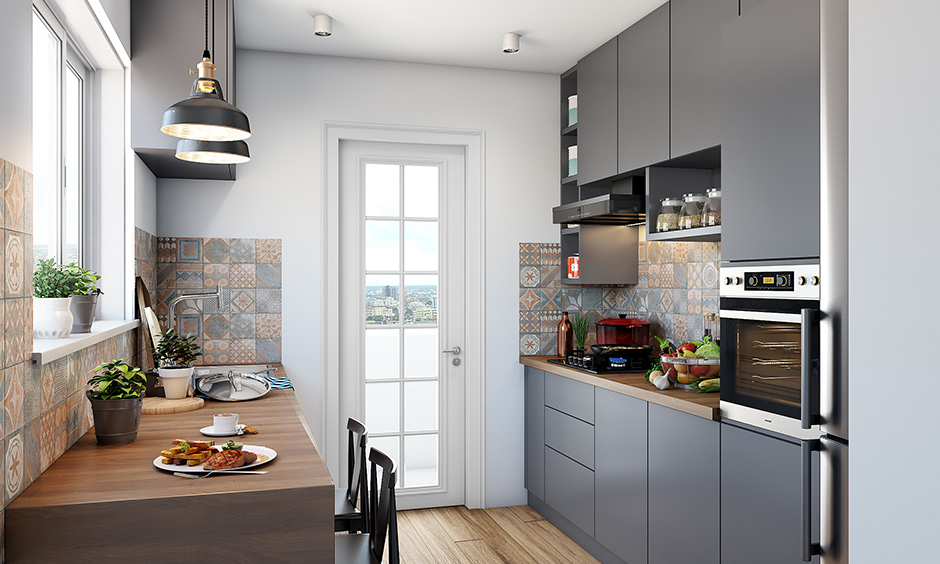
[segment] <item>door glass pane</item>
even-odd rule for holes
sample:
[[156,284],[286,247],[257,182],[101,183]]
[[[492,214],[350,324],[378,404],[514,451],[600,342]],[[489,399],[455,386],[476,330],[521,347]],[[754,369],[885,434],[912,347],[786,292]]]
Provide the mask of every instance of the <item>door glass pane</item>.
[[440,347],[437,328],[404,328],[404,378],[436,378],[438,374]]
[[404,178],[405,182],[404,205],[406,217],[417,217],[438,218],[438,193],[440,168],[436,166],[420,166],[410,165],[404,167]]
[[397,379],[400,375],[400,329],[370,329],[365,332],[365,380],[384,379]]
[[406,221],[404,228],[405,235],[404,252],[404,268],[408,271],[425,271],[436,272],[438,268],[438,222],[429,222]]
[[419,382],[408,382],[404,383],[405,394],[404,399],[404,424],[406,432],[423,431],[438,431],[438,381],[421,381]]
[[59,76],[58,72],[61,49],[60,42],[38,15],[34,13],[32,35],[33,64],[32,75],[33,111],[32,115],[33,151],[33,195],[34,201],[33,222],[33,249],[34,261],[57,257],[58,235],[57,220],[58,184],[57,173],[58,167],[57,132]]
[[400,237],[398,221],[374,220],[367,220],[365,224],[365,269],[371,271],[393,271],[398,270],[400,265],[399,256],[399,241]]
[[366,324],[397,324],[399,320],[399,275],[366,275],[365,280],[366,291],[365,302]]
[[65,170],[65,207],[64,211],[65,245],[63,263],[80,262],[80,216],[79,207],[82,169],[81,164],[82,130],[82,81],[73,68],[69,65],[65,80],[64,150]]
[[404,305],[405,309],[404,324],[410,324],[437,323],[438,305],[438,275],[404,275]]
[[[400,436],[382,437],[373,437],[370,433],[369,442],[369,447],[378,449],[388,456],[400,466],[401,457],[400,454],[401,450],[400,445]],[[378,477],[381,481],[382,472],[382,468],[378,467]],[[401,487],[400,478],[396,487]]]
[[370,216],[386,216],[399,217],[400,191],[399,187],[400,171],[400,165],[369,163],[365,165],[365,215]]
[[390,383],[366,383],[366,425],[371,433],[400,433],[400,382]]
[[438,436],[435,434],[425,435],[405,436],[404,441],[405,456],[403,462],[403,487],[434,486],[438,484]]

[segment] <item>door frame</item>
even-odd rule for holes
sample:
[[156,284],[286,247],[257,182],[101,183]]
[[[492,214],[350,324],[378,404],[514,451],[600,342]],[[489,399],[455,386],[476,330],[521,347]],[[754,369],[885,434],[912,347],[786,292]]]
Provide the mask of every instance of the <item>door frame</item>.
[[468,508],[482,508],[484,504],[485,484],[485,416],[483,399],[485,390],[484,311],[485,274],[484,253],[485,168],[484,153],[485,132],[481,130],[396,126],[339,122],[323,122],[322,217],[322,239],[323,267],[321,271],[321,345],[323,353],[320,361],[322,394],[321,427],[324,431],[323,450],[330,473],[339,481],[345,478],[339,475],[339,462],[346,444],[344,426],[340,425],[339,411],[339,300],[329,299],[339,291],[339,192],[340,140],[461,146],[465,148],[466,161],[465,254],[466,259],[466,292],[465,315],[466,322],[465,389],[465,493],[465,503]]

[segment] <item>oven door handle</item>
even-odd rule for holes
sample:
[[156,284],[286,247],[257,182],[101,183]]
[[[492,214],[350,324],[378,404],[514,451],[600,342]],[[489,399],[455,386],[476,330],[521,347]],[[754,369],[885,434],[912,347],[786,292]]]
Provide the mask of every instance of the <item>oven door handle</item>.
[[738,310],[720,310],[719,318],[728,319],[788,323],[800,324],[803,320],[801,314],[776,313],[774,312],[758,312]]
[[813,342],[818,342],[819,324],[819,309],[805,308],[801,310],[801,391],[800,395],[801,405],[801,427],[808,430],[819,421],[818,407],[819,403],[819,380],[811,378],[813,374],[812,365]]

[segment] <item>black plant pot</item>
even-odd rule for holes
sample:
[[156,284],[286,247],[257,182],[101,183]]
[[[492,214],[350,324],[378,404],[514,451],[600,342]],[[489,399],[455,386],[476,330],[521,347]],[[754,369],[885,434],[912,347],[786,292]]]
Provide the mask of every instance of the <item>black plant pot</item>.
[[86,391],[86,397],[91,400],[97,441],[98,445],[118,445],[131,443],[137,440],[143,398],[137,398],[114,400],[106,400],[91,398],[91,391]]
[[71,295],[70,310],[73,316],[73,320],[72,333],[87,333],[91,331],[95,312],[98,295]]

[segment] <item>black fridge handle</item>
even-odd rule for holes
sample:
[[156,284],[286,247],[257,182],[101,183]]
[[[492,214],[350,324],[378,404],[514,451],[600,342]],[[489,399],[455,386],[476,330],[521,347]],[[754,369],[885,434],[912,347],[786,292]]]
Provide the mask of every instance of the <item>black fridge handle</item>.
[[801,554],[803,562],[811,562],[813,555],[820,553],[820,544],[812,542],[812,452],[821,450],[821,442],[817,439],[801,441]]
[[820,313],[818,309],[805,308],[801,310],[801,425],[802,429],[810,429],[813,424],[818,423],[819,419],[818,409],[819,403],[819,381],[812,378],[813,372],[813,343],[818,341]]

